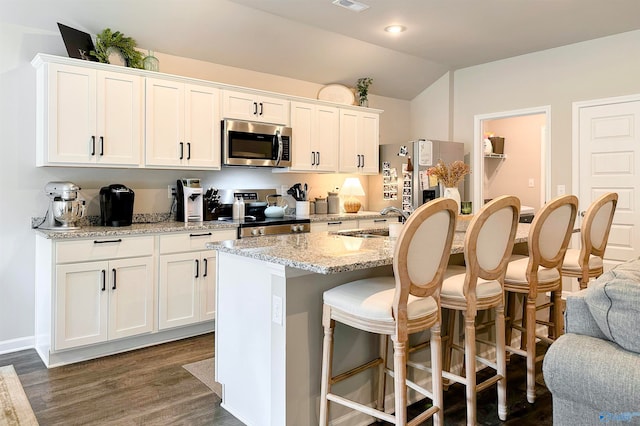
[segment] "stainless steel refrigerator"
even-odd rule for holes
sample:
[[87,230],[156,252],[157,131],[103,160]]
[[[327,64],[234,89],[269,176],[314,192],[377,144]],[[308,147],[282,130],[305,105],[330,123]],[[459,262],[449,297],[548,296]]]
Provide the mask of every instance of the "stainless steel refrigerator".
[[[382,176],[382,186],[383,200],[391,204],[401,203],[401,208],[406,211],[411,211],[429,200],[439,197],[443,188],[433,179],[429,179],[426,172],[428,168],[434,166],[440,159],[448,164],[457,160],[464,161],[464,144],[459,142],[420,139],[401,144],[380,145],[380,156]],[[465,199],[463,182],[459,187],[461,199]]]

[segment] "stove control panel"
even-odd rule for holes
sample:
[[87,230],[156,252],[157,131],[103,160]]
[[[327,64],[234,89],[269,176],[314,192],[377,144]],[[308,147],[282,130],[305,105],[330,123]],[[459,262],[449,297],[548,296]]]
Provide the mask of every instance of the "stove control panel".
[[260,225],[239,228],[239,238],[257,237],[262,236],[301,233],[306,233],[310,232],[310,223],[296,223],[294,224],[273,224],[264,226]]

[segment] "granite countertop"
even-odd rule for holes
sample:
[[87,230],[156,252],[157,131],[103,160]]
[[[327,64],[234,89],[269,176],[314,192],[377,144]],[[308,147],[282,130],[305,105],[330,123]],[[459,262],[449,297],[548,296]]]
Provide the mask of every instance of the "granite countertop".
[[[172,220],[161,220],[147,223],[134,223],[130,226],[118,227],[111,227],[92,225],[85,225],[76,230],[62,231],[47,230],[34,228],[37,233],[49,239],[59,240],[104,237],[127,236],[134,235],[153,234],[184,231],[197,231],[223,229],[234,229],[238,227],[238,222],[216,221],[194,222],[185,223]],[[360,212],[353,214],[346,213],[310,215],[309,220],[313,222],[341,221],[345,220],[370,219],[389,217],[393,217],[393,213],[388,216],[383,216],[378,212]],[[34,221],[39,222],[38,218],[34,218]]]
[[63,231],[47,230],[34,228],[35,231],[46,238],[54,240],[63,240],[85,238],[125,236],[165,233],[183,231],[201,231],[221,229],[236,229],[239,224],[232,222],[211,221],[205,222],[191,222],[187,223],[170,220],[152,223],[134,223],[129,226],[117,227],[95,226],[83,226],[76,230]]
[[356,213],[349,213],[327,214],[313,214],[309,217],[311,222],[343,221],[362,219],[374,219],[383,218],[396,219],[400,216],[397,213],[391,212],[387,215],[382,215],[378,212],[370,211],[360,211]]
[[[331,274],[388,265],[392,264],[394,241],[388,237],[365,238],[341,235],[331,232],[296,234],[232,240],[206,244],[207,248],[246,257],[322,274]],[[464,232],[456,232],[453,243],[451,253],[463,253]],[[526,242],[531,224],[519,224],[516,239],[517,243]]]

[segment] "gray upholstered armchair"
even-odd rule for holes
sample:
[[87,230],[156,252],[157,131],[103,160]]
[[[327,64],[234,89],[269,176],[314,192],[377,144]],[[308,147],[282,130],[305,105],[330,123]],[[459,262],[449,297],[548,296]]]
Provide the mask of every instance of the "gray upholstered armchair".
[[640,258],[621,265],[602,275],[587,288],[567,298],[565,314],[565,334],[553,343],[546,354],[543,365],[544,378],[553,398],[553,413],[554,425],[640,424]]

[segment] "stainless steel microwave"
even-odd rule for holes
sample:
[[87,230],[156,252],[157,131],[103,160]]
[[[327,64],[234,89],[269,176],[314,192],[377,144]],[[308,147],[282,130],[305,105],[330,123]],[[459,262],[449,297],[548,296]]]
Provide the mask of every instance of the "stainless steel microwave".
[[228,119],[222,121],[222,162],[224,166],[274,167],[291,167],[291,149],[292,129],[286,126]]

